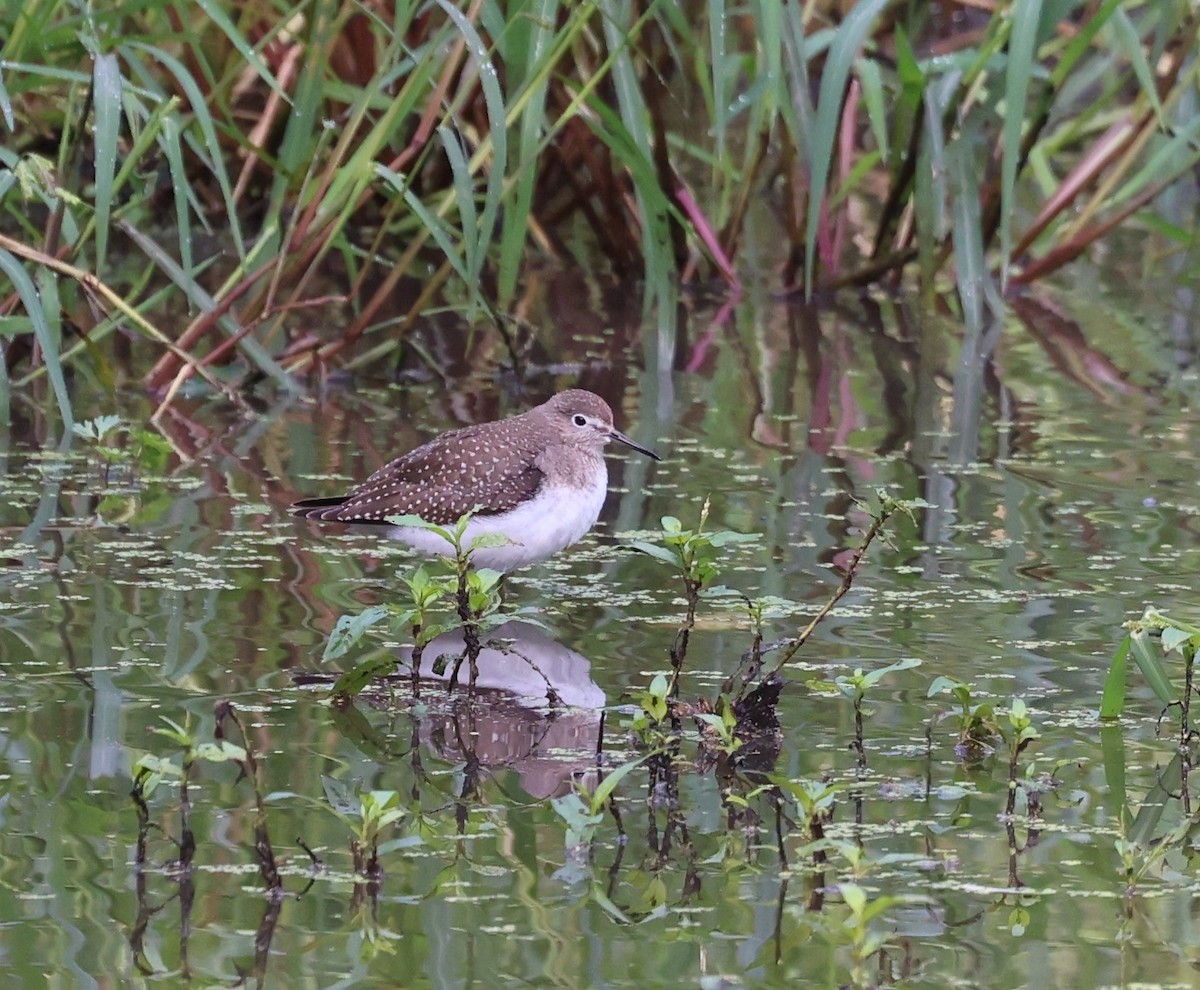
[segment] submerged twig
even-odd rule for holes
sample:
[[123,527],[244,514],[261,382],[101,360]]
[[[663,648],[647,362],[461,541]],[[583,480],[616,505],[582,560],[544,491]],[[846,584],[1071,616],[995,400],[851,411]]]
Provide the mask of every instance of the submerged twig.
[[903,507],[901,503],[884,495],[879,511],[873,515],[872,522],[859,547],[854,553],[844,570],[841,583],[817,614],[783,652],[781,657],[770,671],[768,676],[778,673],[796,654],[805,644],[819,625],[830,613],[837,604],[851,589],[862,561],[868,549],[882,531],[887,521],[896,510]]

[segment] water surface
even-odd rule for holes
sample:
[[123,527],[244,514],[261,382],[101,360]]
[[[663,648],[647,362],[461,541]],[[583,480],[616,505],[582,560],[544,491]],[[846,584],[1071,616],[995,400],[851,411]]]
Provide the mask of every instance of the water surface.
[[[604,354],[602,341],[552,341],[523,398],[508,382],[336,382],[314,401],[272,399],[249,415],[201,395],[178,402],[156,428],[172,451],[108,468],[84,441],[61,445],[53,424],[23,406],[0,465],[5,568],[0,598],[2,973],[23,985],[237,984],[304,986],[1021,986],[1190,985],[1198,944],[1190,916],[1194,878],[1183,854],[1136,847],[1131,884],[1114,767],[1135,814],[1175,752],[1150,691],[1133,675],[1131,713],[1115,728],[1098,722],[1099,691],[1124,622],[1150,604],[1194,615],[1197,417],[1193,375],[1163,343],[1170,295],[1131,284],[1098,308],[1086,270],[1076,284],[1021,301],[970,360],[959,362],[961,329],[948,315],[880,299],[807,312],[752,293],[724,318],[700,302],[672,321],[617,332],[634,344]],[[509,413],[576,383],[606,395],[623,429],[666,456],[663,464],[612,458],[613,491],[595,535],[554,561],[513,575],[506,595],[544,625],[510,631],[575,707],[551,711],[528,682],[469,701],[428,683],[416,699],[404,680],[341,708],[327,701],[330,678],[369,651],[406,657],[405,630],[378,627],[349,659],[324,666],[323,645],[338,616],[402,596],[409,555],[365,536],[291,520],[285,506],[299,494],[330,494],[441,429]],[[720,581],[765,604],[767,641],[794,635],[831,594],[870,517],[857,502],[878,488],[929,506],[894,520],[846,597],[785,673],[779,750],[757,767],[793,781],[842,785],[825,825],[829,863],[817,873],[801,809],[753,791],[765,777],[728,778],[697,764],[694,737],[684,744],[672,787],[652,789],[644,766],[621,781],[617,819],[606,814],[580,849],[550,799],[594,782],[596,749],[614,766],[640,755],[624,723],[667,655],[683,611],[680,587],[662,564],[619,548],[622,537],[651,537],[667,513],[692,526],[709,498],[710,527],[762,534],[725,552]],[[231,763],[198,762],[189,791],[194,867],[180,876],[181,797],[169,781],[151,794],[143,849],[131,789],[134,763],[147,754],[180,761],[164,718],[211,743],[216,705],[231,701],[258,756],[267,825],[286,895],[266,898],[256,862],[254,790]],[[972,762],[956,754],[951,698],[925,696],[942,674],[967,682],[976,700],[1027,703],[1040,737],[1022,753],[1016,816],[1004,817],[1009,765],[1004,750]],[[711,697],[751,642],[745,608],[730,599],[703,604],[689,647],[684,695]],[[352,872],[353,821],[336,813],[354,791],[395,791],[404,815],[380,833],[382,877],[370,886]],[[853,706],[808,684],[910,658],[921,664],[886,677],[868,695],[863,768],[856,767]],[[137,391],[88,399],[80,383],[80,418],[111,412],[140,427],[153,407]],[[852,884],[884,908],[860,930],[851,921]],[[493,684],[519,676],[494,657]],[[1169,801],[1159,834],[1181,814]]]

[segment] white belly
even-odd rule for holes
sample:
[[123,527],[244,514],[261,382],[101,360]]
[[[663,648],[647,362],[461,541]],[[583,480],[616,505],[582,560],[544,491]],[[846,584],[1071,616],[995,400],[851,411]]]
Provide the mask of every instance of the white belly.
[[[473,517],[467,527],[463,547],[469,548],[473,540],[483,534],[500,533],[512,542],[498,547],[481,548],[471,555],[474,565],[506,572],[546,559],[576,542],[590,530],[598,518],[606,493],[606,483],[584,488],[546,486],[533,499],[504,514]],[[387,535],[429,555],[451,555],[454,551],[448,542],[430,531],[411,527],[389,527]]]

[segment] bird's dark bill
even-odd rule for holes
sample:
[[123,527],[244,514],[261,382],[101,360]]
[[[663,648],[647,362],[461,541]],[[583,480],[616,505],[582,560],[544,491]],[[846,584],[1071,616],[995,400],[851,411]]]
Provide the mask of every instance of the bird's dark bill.
[[611,438],[616,440],[641,453],[648,456],[657,461],[662,461],[661,457],[649,449],[636,442],[621,432],[615,429],[610,432]]

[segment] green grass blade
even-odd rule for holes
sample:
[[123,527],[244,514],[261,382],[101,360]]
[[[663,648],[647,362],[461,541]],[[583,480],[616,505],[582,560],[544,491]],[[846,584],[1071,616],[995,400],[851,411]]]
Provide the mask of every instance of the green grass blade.
[[888,117],[882,77],[878,64],[872,59],[858,59],[856,73],[862,87],[863,99],[874,138],[882,160],[886,163],[890,158],[889,147]]
[[[316,158],[327,98],[328,57],[332,42],[332,27],[328,13],[319,8],[315,13],[319,19],[314,26],[314,40],[307,48],[294,84],[283,135],[279,143],[269,203],[272,213],[284,208],[289,192],[312,166]],[[252,152],[266,158],[264,151],[256,149]]]
[[939,83],[931,83],[925,90],[923,101],[925,120],[924,138],[918,149],[918,163],[913,182],[919,269],[924,290],[931,291],[936,273],[939,245],[951,226],[946,213],[946,205],[951,199],[948,187],[945,140],[942,111],[936,93]]
[[1124,744],[1123,730],[1120,726],[1110,724],[1100,727],[1100,739],[1104,771],[1104,778],[1107,792],[1106,801],[1113,818],[1119,820],[1124,828],[1129,828],[1133,821],[1133,817],[1128,807],[1126,784],[1126,771],[1127,759]]
[[537,162],[542,150],[543,135],[548,132],[545,109],[550,76],[555,67],[555,57],[559,49],[557,42],[577,32],[586,19],[577,9],[571,8],[570,21],[559,30],[557,40],[552,26],[558,22],[559,0],[533,0],[521,25],[528,33],[524,40],[523,91],[510,108],[510,113],[520,107],[514,164],[515,180],[503,218],[501,230],[498,266],[498,305],[505,310],[515,294],[538,172]]
[[4,82],[4,65],[2,60],[0,60],[0,112],[3,116],[4,121],[10,132],[15,131],[15,118],[11,100]]
[[711,72],[711,95],[712,130],[715,142],[714,153],[718,162],[724,163],[728,124],[729,97],[726,70],[727,48],[727,37],[726,32],[727,14],[724,0],[707,0],[710,68]]
[[[212,0],[196,0],[196,2],[226,37],[242,58],[269,87],[290,104],[291,100],[289,94],[283,89],[265,61],[230,19],[225,9],[227,5],[217,3]],[[263,38],[263,43],[271,39]]]
[[1128,659],[1131,647],[1130,636],[1126,635],[1114,655],[1104,685],[1099,713],[1100,719],[1118,719],[1124,710],[1126,698]]
[[190,189],[183,159],[178,120],[175,115],[168,115],[163,122],[160,143],[166,157],[173,187],[178,245],[182,275],[187,282],[195,281],[195,272],[188,202]]
[[1113,10],[1112,22],[1113,36],[1118,48],[1129,62],[1138,80],[1142,92],[1150,102],[1158,119],[1160,126],[1167,127],[1153,72],[1148,64],[1142,44],[1136,29],[1126,12],[1119,7]]
[[12,384],[8,372],[5,338],[5,323],[12,320],[12,317],[0,317],[0,446],[7,450],[9,438],[9,430],[11,423],[11,398]]
[[0,249],[0,270],[12,283],[33,326],[35,335],[41,349],[46,369],[68,434],[74,424],[73,412],[60,361],[58,341],[52,330],[43,300],[22,263],[7,250]]
[[[120,223],[121,231],[134,242],[202,311],[210,311],[216,307],[216,300],[197,282],[188,278],[175,260],[150,237],[131,224]],[[305,391],[286,370],[280,366],[262,344],[252,336],[247,335],[239,341],[237,347],[256,368],[291,394],[299,394]],[[226,333],[234,333],[239,328],[230,320],[226,318],[217,322]]]
[[830,46],[819,89],[812,145],[808,155],[811,181],[805,236],[805,294],[810,297],[812,292],[821,210],[826,195],[847,84],[853,65],[873,23],[888,5],[891,0],[859,0],[837,29]]
[[[616,96],[621,134],[608,150],[621,154],[614,145],[625,144],[626,154],[621,159],[629,172],[641,214],[642,225],[641,236],[645,275],[644,309],[648,312],[665,298],[667,282],[672,279],[675,266],[672,252],[669,225],[669,191],[662,188],[653,161],[652,137],[649,125],[650,115],[644,99],[639,75],[629,48],[640,35],[640,28],[645,18],[635,19],[632,5],[627,1],[613,5],[603,23],[605,42],[612,55],[610,77]],[[610,118],[606,144],[617,137]],[[594,110],[598,109],[601,101],[592,98],[588,103]],[[656,7],[652,2],[647,8],[647,15]]]
[[169,71],[185,94],[201,135],[203,148],[196,150],[216,180],[221,191],[225,212],[225,219],[240,260],[245,261],[246,249],[230,180],[224,164],[224,151],[217,135],[217,129],[206,100],[188,69],[176,58],[159,48],[136,40],[119,47],[127,63],[138,68],[147,85],[155,85],[152,72],[133,56],[134,52],[145,52]]
[[1172,687],[1161,657],[1152,648],[1152,639],[1147,631],[1139,629],[1131,633],[1129,637],[1132,654],[1142,674],[1160,702],[1165,706],[1178,701],[1178,694]]
[[[953,241],[957,286],[962,304],[968,339],[981,340],[983,332],[983,309],[985,297],[991,297],[991,282],[986,263],[980,207],[978,178],[980,170],[972,154],[969,128],[964,127],[964,133],[948,147],[946,156],[951,178],[953,193],[952,211]],[[998,313],[1003,307],[996,306]]]
[[1080,25],[1078,30],[1056,61],[1050,77],[1051,84],[1057,91],[1075,70],[1096,36],[1120,8],[1121,0],[1105,0],[1105,2]]
[[1113,194],[1109,205],[1118,206],[1129,201],[1152,183],[1161,183],[1190,170],[1200,158],[1200,117],[1187,115],[1188,119],[1180,121],[1179,125],[1172,129],[1170,138],[1160,144],[1142,167]]
[[96,229],[94,273],[102,277],[106,256],[113,199],[117,150],[121,121],[122,80],[119,62],[115,53],[95,56],[93,71],[93,92],[95,148],[95,195]]
[[1007,282],[1008,261],[1012,245],[1012,220],[1015,203],[1015,185],[1021,154],[1022,129],[1030,79],[1035,68],[1038,28],[1042,12],[1042,0],[1025,0],[1014,5],[1012,31],[1009,39],[1007,68],[1005,79],[1005,111],[1001,157],[1001,211],[1000,230],[1001,252],[1001,286]]
[[462,239],[462,277],[469,286],[474,283],[482,267],[481,253],[486,256],[486,243],[481,244],[480,227],[475,206],[473,185],[468,162],[460,141],[460,135],[450,127],[441,126],[437,130],[450,165],[454,195],[459,214],[459,232]]
[[[787,67],[786,77],[778,79],[779,96],[778,101],[780,115],[789,128],[795,145],[805,148],[811,147],[815,112],[811,102],[809,79],[807,67],[809,58],[813,55],[798,4],[790,3],[782,9],[782,21],[780,33],[784,42],[782,61]],[[771,0],[766,0],[765,7],[769,12],[781,6]]]
[[507,113],[498,75],[492,62],[489,50],[473,24],[461,11],[446,0],[437,0],[461,34],[477,66],[487,116],[492,160],[488,169],[482,211],[469,233],[464,229],[467,239],[466,266],[471,282],[477,283],[487,257],[487,251],[492,242],[504,195],[504,186],[508,163],[507,136],[508,132]]
[[376,166],[376,173],[397,192],[401,195],[420,221],[423,229],[434,241],[445,256],[451,267],[462,281],[475,306],[479,301],[479,286],[469,279],[462,253],[456,248],[442,219],[434,213],[413,193],[409,184],[405,177],[380,164]]

